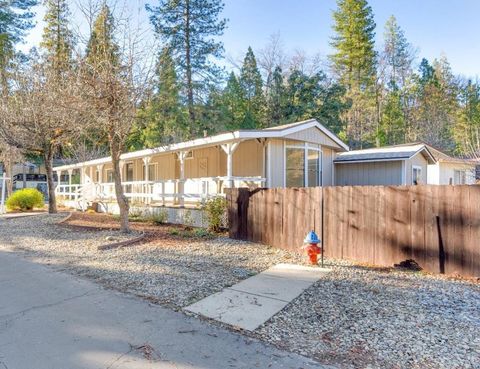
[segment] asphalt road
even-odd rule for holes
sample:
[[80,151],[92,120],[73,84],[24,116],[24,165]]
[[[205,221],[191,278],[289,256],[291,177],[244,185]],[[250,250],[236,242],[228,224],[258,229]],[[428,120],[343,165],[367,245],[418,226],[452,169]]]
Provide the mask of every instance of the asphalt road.
[[301,356],[282,351],[258,341],[212,325],[207,322],[147,302],[138,298],[102,288],[94,283],[28,260],[19,255],[0,251],[0,369],[97,369],[203,368],[326,368]]

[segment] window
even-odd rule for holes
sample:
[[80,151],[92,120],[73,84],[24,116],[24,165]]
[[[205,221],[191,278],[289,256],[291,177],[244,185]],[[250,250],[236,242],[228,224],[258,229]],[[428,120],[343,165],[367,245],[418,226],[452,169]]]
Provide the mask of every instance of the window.
[[307,176],[308,180],[307,182],[309,187],[315,187],[321,185],[319,179],[320,181],[320,152],[321,151],[308,149],[308,172]]
[[412,183],[413,185],[417,185],[422,183],[422,168],[418,166],[412,166]]
[[285,168],[286,171],[285,176],[285,181],[286,187],[315,187],[321,185],[321,152],[319,149],[306,146],[300,147],[287,146],[285,150],[285,159],[286,163]]
[[[155,181],[156,179],[156,165],[154,164],[149,164],[148,167],[148,180],[151,181]],[[142,168],[142,172],[143,180],[146,180],[145,171],[145,165],[143,165]]]
[[462,185],[466,184],[466,172],[462,170],[454,170],[454,185]]
[[286,147],[286,187],[305,187],[305,148],[292,148]]
[[126,182],[130,182],[134,180],[134,164],[132,163],[126,163],[125,166],[125,174],[126,172],[125,180]]
[[113,172],[114,171],[110,169],[106,171],[107,183],[113,183],[114,181]]

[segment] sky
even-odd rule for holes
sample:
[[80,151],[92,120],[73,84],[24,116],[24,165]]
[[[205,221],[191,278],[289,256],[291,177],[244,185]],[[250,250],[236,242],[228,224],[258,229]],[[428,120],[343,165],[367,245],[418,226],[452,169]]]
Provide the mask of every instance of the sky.
[[[443,54],[448,58],[455,73],[467,77],[480,77],[480,51],[478,13],[480,15],[480,0],[369,0],[377,26],[376,33],[377,48],[381,48],[385,21],[394,14],[408,40],[418,51],[418,58],[425,57],[430,60],[438,58]],[[222,38],[227,59],[241,60],[249,45],[255,50],[263,49],[272,34],[279,33],[286,51],[302,50],[309,55],[319,54],[325,56],[332,52],[329,43],[332,34],[332,12],[336,6],[336,0],[224,0],[225,6],[222,16],[228,19],[228,26]],[[135,20],[145,27],[149,27],[148,18],[144,6],[147,1],[155,5],[155,0],[148,1],[140,0],[126,0]],[[22,49],[26,50],[40,41],[42,29],[43,8],[39,7],[37,17],[37,27],[31,31]],[[73,9],[74,22],[82,29],[82,21],[78,12]]]

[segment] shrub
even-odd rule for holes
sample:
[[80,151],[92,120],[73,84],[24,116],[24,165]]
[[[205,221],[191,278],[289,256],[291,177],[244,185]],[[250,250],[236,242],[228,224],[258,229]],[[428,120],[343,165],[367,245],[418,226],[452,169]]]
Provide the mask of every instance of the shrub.
[[168,222],[168,212],[164,209],[162,209],[157,212],[150,215],[148,218],[152,223],[159,224],[164,224]]
[[208,223],[208,229],[212,232],[218,232],[222,229],[223,221],[225,214],[227,206],[226,200],[222,197],[214,197],[206,202],[204,209],[205,211]]
[[35,207],[40,208],[44,207],[44,198],[41,192],[34,188],[26,188],[24,189],[18,190],[12,193],[6,201],[6,205],[9,210],[17,210],[26,211],[31,210]]

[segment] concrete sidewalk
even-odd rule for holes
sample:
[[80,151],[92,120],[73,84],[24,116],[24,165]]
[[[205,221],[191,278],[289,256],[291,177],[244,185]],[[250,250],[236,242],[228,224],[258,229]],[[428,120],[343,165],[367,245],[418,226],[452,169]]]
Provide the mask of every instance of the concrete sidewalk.
[[151,304],[140,299],[104,289],[89,281],[25,260],[21,256],[0,251],[0,368],[17,369],[80,369],[107,368],[111,369],[190,368],[327,368],[300,356],[282,351],[258,341],[211,325],[198,319]]
[[0,214],[0,219],[12,219],[24,217],[34,216],[38,215],[42,215],[49,214],[46,212],[16,212],[14,213],[10,213]]
[[290,302],[324,275],[328,273],[328,269],[287,264],[279,264],[267,270],[208,297],[189,306],[185,310],[246,330],[253,331],[281,310]]

